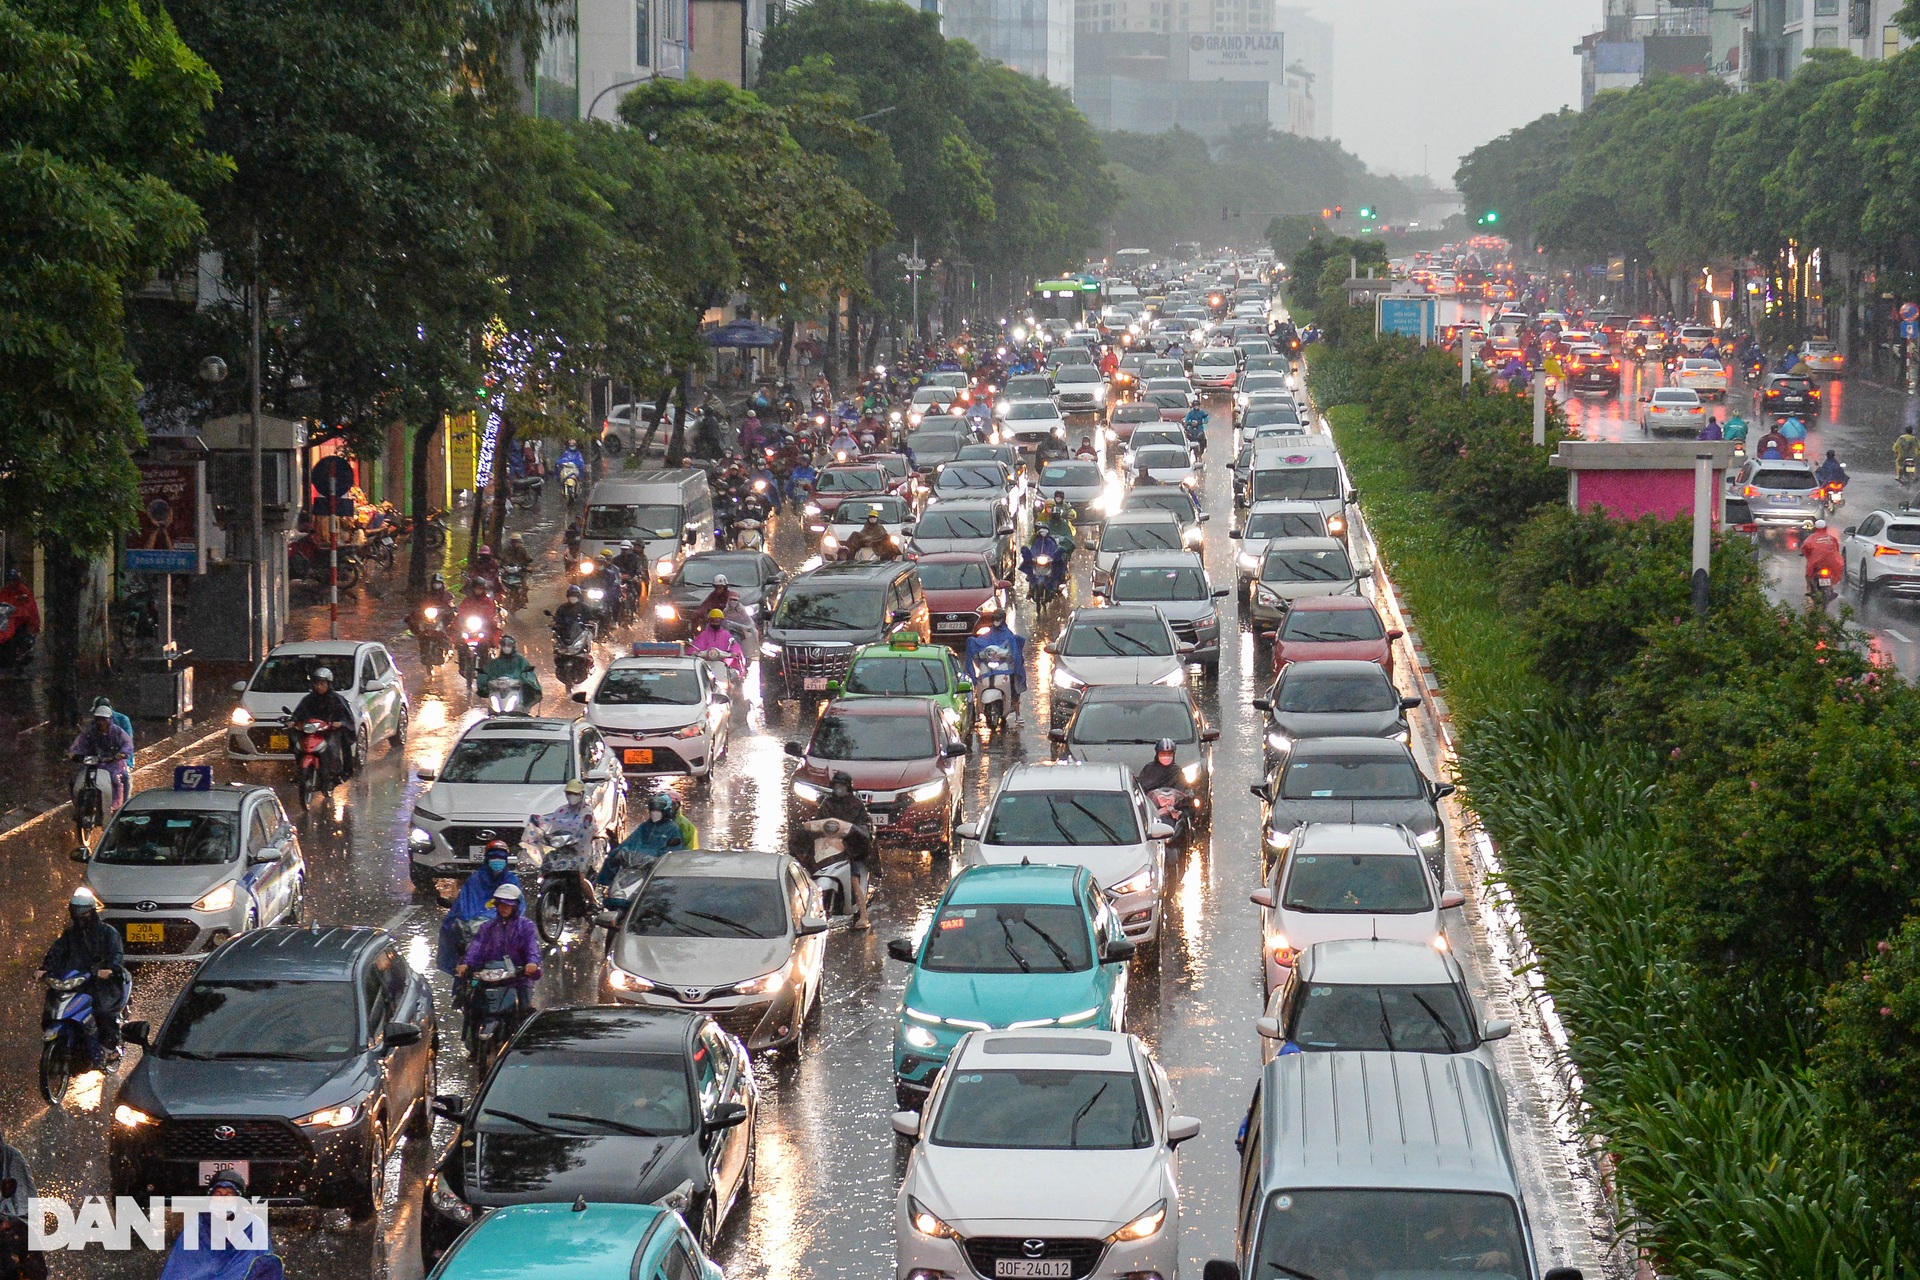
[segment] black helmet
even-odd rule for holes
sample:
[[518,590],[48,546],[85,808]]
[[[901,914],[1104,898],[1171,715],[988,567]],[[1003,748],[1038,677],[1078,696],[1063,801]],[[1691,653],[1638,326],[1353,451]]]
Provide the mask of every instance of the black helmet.
[[851,791],[853,785],[853,780],[851,774],[844,770],[837,770],[830,776],[830,785],[837,790],[843,789]]
[[583,595],[581,588],[577,585],[571,585],[567,588],[566,597],[569,601],[577,601],[581,599]]
[[1171,754],[1175,752],[1175,744],[1172,739],[1163,737],[1157,741],[1155,747],[1156,755],[1163,754]]

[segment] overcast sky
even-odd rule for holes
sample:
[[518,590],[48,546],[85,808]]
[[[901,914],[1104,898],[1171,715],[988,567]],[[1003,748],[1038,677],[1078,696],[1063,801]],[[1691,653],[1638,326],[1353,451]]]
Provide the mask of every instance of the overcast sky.
[[1334,72],[1332,135],[1376,170],[1421,174],[1425,147],[1427,168],[1435,180],[1449,184],[1459,157],[1481,143],[1564,105],[1579,106],[1579,63],[1571,48],[1582,36],[1599,27],[1601,0],[1293,0],[1333,26]]

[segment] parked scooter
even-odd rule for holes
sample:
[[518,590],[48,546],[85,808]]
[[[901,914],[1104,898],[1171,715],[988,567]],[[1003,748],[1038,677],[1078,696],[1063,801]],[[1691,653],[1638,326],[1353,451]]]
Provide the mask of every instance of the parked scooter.
[[[97,1069],[101,1054],[95,1002],[89,988],[93,975],[78,971],[45,976],[46,993],[42,1016],[43,1038],[39,1069],[39,1083],[42,1096],[50,1106],[59,1107],[72,1077]],[[123,972],[119,977],[124,990],[128,980]],[[127,1002],[123,997],[120,1005],[124,1010]]]
[[537,505],[543,496],[544,480],[540,475],[529,474],[511,479],[511,501],[522,510],[530,509]]

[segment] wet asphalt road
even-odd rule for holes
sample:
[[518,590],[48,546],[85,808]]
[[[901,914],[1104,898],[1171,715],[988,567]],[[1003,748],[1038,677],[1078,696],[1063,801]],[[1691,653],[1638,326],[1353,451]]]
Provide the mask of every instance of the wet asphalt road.
[[[879,1277],[892,1274],[892,1202],[905,1155],[891,1133],[890,1037],[906,967],[886,960],[885,941],[922,928],[945,880],[924,857],[887,856],[870,934],[835,931],[830,940],[824,1014],[798,1060],[784,1053],[762,1059],[757,1197],[716,1250],[730,1277]],[[1232,1143],[1260,1064],[1252,1020],[1260,1014],[1259,922],[1245,895],[1258,884],[1259,802],[1247,793],[1260,768],[1258,714],[1248,705],[1270,679],[1268,647],[1229,625],[1218,683],[1191,676],[1205,720],[1223,730],[1214,758],[1216,816],[1209,841],[1186,860],[1173,891],[1158,963],[1137,965],[1130,981],[1129,1029],[1143,1036],[1171,1074],[1179,1109],[1203,1120],[1201,1136],[1182,1149],[1184,1266],[1192,1277],[1206,1258],[1230,1255],[1237,1165]],[[354,601],[340,633],[388,638],[413,694],[414,730],[403,754],[378,747],[362,776],[316,807],[300,828],[310,876],[310,918],[387,925],[408,940],[411,960],[426,971],[441,912],[413,895],[406,876],[406,815],[424,787],[413,768],[438,762],[472,712],[451,664],[422,677],[396,601]],[[15,894],[0,979],[0,1114],[9,1140],[24,1149],[46,1193],[73,1199],[106,1191],[105,1136],[114,1085],[94,1075],[77,1082],[62,1110],[47,1109],[35,1093],[34,1061],[40,1001],[30,975],[63,918],[63,903],[80,870],[66,858],[70,835],[53,820],[0,839],[0,865]],[[340,1214],[276,1213],[275,1241],[293,1277],[419,1276],[417,1225],[429,1155],[412,1142],[400,1149],[378,1230],[350,1226]],[[1545,1265],[1590,1262],[1577,1165],[1550,1099],[1542,1046],[1527,1035],[1523,1030],[1501,1048],[1516,1106],[1515,1131]],[[737,707],[732,751],[710,792],[689,804],[704,845],[781,849],[788,793],[783,740],[803,735],[798,711],[763,709],[751,678],[748,703]],[[1023,723],[967,761],[966,817],[976,816],[992,784],[1010,762],[1046,759],[1046,658],[1036,643]],[[557,504],[513,519],[543,558],[531,606],[514,627],[540,670],[552,671],[540,609],[554,603],[561,575],[552,540],[564,517]],[[1232,510],[1226,478],[1230,435],[1220,402],[1206,476],[1206,559],[1218,584],[1232,580]],[[1452,930],[1489,1016],[1516,1017],[1506,978],[1489,964],[1476,900]],[[595,1000],[595,950],[584,941],[549,965],[537,999],[546,1005]],[[159,1019],[184,980],[184,969],[147,967],[137,972],[133,1016]],[[102,1258],[59,1257],[55,1275],[147,1278],[159,1272],[158,1257]],[[472,1083],[456,1036],[445,1037],[439,1089],[467,1093]],[[775,551],[790,568],[804,558],[790,516],[776,522]],[[1041,624],[1022,601],[1024,630],[1036,637],[1055,631],[1067,612],[1057,606]],[[255,772],[293,806],[282,768]],[[1415,716],[1431,769],[1431,725],[1422,711]],[[550,687],[543,710],[573,712]],[[1082,563],[1073,598],[1090,603]],[[434,975],[443,1018],[449,1007],[444,979]],[[1454,840],[1453,880],[1467,884]],[[447,1142],[449,1125],[438,1123],[435,1146]],[[161,768],[139,782],[164,786]],[[221,779],[243,776],[222,761]],[[199,757],[218,761],[216,740]]]

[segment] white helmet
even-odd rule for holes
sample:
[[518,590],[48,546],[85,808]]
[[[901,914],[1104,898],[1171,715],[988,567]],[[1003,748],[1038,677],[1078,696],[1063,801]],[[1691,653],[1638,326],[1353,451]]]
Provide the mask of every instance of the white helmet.
[[714,576],[714,585],[717,587],[725,587],[729,585],[729,579],[723,572]]
[[1816,530],[1823,530],[1829,527],[1826,520],[1817,518],[1813,525]]
[[521,889],[517,884],[505,883],[495,889],[492,896],[495,902],[507,902],[520,903],[523,897]]

